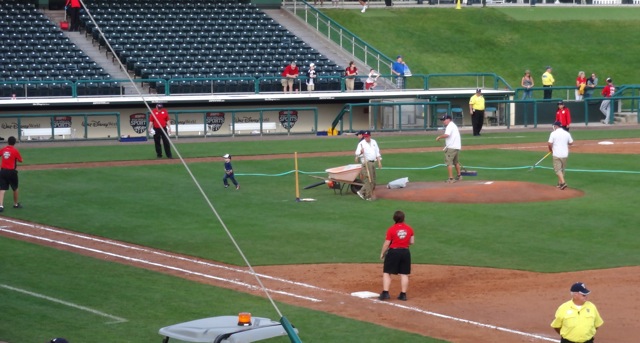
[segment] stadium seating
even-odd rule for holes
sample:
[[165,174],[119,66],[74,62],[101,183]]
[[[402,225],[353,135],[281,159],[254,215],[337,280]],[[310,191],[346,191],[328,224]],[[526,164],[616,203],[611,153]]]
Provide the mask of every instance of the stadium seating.
[[[107,38],[102,37],[94,24],[84,12],[81,17],[81,29],[97,48],[114,58],[118,57],[137,78],[170,80],[190,79],[167,84],[170,90],[182,93],[238,92],[255,92],[255,81],[265,76],[273,78],[259,81],[259,91],[282,91],[277,77],[290,61],[297,61],[302,75],[312,61],[321,75],[332,75],[337,77],[317,88],[327,90],[340,90],[339,76],[344,69],[315,50],[269,17],[254,5],[230,1],[208,0],[84,0],[85,4]],[[72,83],[77,82],[79,96],[110,94],[119,94],[121,90],[117,82],[109,81],[112,77],[74,45],[57,26],[35,8],[31,0],[1,0],[0,8],[0,96],[72,96]],[[164,92],[164,85],[154,81],[147,85],[159,92]]]
[[3,58],[0,64],[0,72],[2,76],[1,97],[11,97],[14,93],[18,97],[72,96],[71,84],[67,82],[56,83],[63,78],[67,80],[75,80],[85,75],[103,78],[110,77],[102,68],[92,61],[66,37],[56,24],[52,22],[35,8],[32,1],[16,0],[2,0],[0,4],[0,54]]
[[[98,0],[87,0],[85,2],[113,48],[110,52],[118,57],[135,77],[145,79],[167,74],[170,79],[188,78],[198,74],[201,78],[226,77],[233,75],[251,75],[250,79],[225,80],[204,86],[204,80],[172,82],[169,85],[171,93],[178,92],[182,93],[206,91],[225,92],[254,92],[254,87],[247,84],[261,76],[278,76],[289,61],[296,61],[303,71],[310,62],[315,62],[320,73],[340,75],[343,69],[310,47],[293,34],[271,19],[254,5],[236,2],[202,1],[197,2],[160,0],[139,1],[117,0],[110,1]],[[87,15],[82,15],[83,29],[99,49],[106,48],[106,43],[95,29]],[[280,87],[273,87],[271,82],[261,83],[260,91],[281,91]],[[340,90],[339,84],[327,83],[327,89]],[[155,88],[160,84],[152,83],[150,88]],[[213,63],[205,67],[204,62]]]

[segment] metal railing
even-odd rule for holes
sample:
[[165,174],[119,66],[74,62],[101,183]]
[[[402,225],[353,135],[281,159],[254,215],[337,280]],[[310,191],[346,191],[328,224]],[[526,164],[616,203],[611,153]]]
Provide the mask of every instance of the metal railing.
[[334,43],[341,49],[363,63],[375,69],[380,72],[391,74],[391,64],[395,61],[390,58],[321,12],[304,0],[286,0],[282,2],[282,8],[290,12],[308,25],[312,29],[330,41]]

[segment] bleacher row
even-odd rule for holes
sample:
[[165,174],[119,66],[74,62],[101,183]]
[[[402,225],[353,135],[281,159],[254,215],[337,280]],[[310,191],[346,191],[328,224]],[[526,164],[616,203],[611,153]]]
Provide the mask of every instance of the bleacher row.
[[59,28],[41,13],[36,10],[34,6],[24,2],[12,0],[3,0],[0,4],[0,97],[21,97],[72,96],[72,83],[78,80],[83,80],[78,88],[78,95],[87,95],[92,92],[97,93],[99,86],[104,94],[119,94],[119,88],[116,83],[84,82],[88,80],[108,80],[112,77],[67,38]]
[[[189,0],[112,1],[84,0],[85,4],[100,26],[111,46],[101,37],[86,13],[82,13],[82,29],[106,54],[117,55],[137,78],[158,80],[147,85],[163,94],[167,85],[173,93],[253,92],[259,79],[259,91],[282,91],[278,76],[289,61],[297,61],[302,75],[313,61],[319,74],[316,90],[340,90],[340,78],[345,68],[337,65],[281,26],[252,4],[210,0],[193,1]],[[36,9],[32,0],[1,0],[0,8],[0,97],[31,97],[72,96],[75,88],[78,96],[122,94],[121,85],[66,37],[59,27]]]
[[[328,59],[280,25],[252,4],[210,1],[206,2],[169,1],[130,2],[122,0],[110,1],[86,1],[88,9],[106,37],[110,47],[95,28],[94,24],[86,14],[82,16],[83,27],[87,37],[91,36],[93,42],[106,52],[116,55],[137,78],[169,80],[172,93],[255,92],[255,80],[262,77],[271,77],[260,82],[260,91],[282,91],[278,77],[289,61],[296,61],[303,72],[312,61],[321,75],[341,75],[344,69]],[[321,78],[327,89],[340,89],[340,82],[338,78]],[[160,93],[164,93],[165,82],[152,82],[150,87]],[[187,78],[200,80],[177,80]],[[226,80],[212,80],[219,77]],[[318,89],[326,88],[320,84]]]

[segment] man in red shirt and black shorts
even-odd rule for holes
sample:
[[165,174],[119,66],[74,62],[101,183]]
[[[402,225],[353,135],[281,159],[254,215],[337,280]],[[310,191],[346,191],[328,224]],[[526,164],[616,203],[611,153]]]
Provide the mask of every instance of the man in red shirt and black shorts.
[[404,223],[405,215],[403,211],[396,211],[393,217],[395,224],[387,230],[386,237],[382,247],[380,258],[384,260],[383,275],[383,290],[378,299],[385,300],[390,298],[389,293],[389,289],[391,281],[391,274],[395,275],[400,274],[401,280],[401,291],[397,299],[405,301],[407,300],[406,294],[409,283],[409,275],[411,271],[411,255],[408,247],[414,243],[414,233],[412,228]]
[[4,211],[3,201],[5,192],[11,187],[13,194],[14,203],[13,208],[22,208],[21,204],[18,201],[18,186],[19,184],[17,166],[17,162],[23,162],[22,158],[18,150],[14,146],[16,143],[16,138],[12,136],[8,138],[8,145],[2,149],[0,149],[0,155],[2,159],[0,165],[0,212]]
[[170,160],[172,156],[171,148],[168,136],[171,132],[169,126],[170,118],[167,110],[163,106],[162,104],[157,104],[155,109],[152,110],[152,114],[149,119],[150,124],[150,128],[153,127],[153,130],[149,130],[153,135],[156,153],[158,158],[162,158],[162,151],[161,140],[164,147],[165,154]]

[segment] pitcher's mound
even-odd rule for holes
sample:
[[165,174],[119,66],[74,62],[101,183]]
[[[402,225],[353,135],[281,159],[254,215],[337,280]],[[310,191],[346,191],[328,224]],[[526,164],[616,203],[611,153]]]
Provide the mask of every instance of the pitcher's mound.
[[470,181],[464,180],[451,184],[440,182],[409,182],[405,188],[395,189],[389,189],[383,186],[376,187],[375,193],[377,198],[392,199],[407,201],[428,202],[464,203],[503,203],[549,201],[560,200],[584,196],[583,192],[579,190],[568,188],[561,190],[554,186],[527,182],[505,181]]

